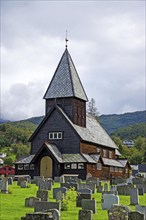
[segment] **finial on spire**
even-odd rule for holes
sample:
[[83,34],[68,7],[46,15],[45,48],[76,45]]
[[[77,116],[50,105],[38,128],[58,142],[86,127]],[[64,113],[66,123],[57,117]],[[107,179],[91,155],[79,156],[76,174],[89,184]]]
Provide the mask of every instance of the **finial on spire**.
[[67,42],[69,41],[67,38],[67,29],[66,31],[66,35],[65,42],[66,40],[66,45],[65,45],[67,49],[68,44],[67,46]]

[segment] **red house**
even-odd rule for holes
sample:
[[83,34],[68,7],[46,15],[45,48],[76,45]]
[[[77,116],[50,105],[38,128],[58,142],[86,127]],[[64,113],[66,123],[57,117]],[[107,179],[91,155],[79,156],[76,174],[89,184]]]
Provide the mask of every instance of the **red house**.
[[4,165],[4,166],[0,168],[0,175],[5,175],[5,177],[9,176],[10,175],[15,175],[15,168],[11,167],[13,166],[8,165]]

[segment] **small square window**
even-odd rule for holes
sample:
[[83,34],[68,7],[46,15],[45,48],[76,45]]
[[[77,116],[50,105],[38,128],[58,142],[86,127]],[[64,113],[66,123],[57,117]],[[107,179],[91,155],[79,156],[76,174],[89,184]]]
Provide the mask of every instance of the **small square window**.
[[18,164],[18,170],[23,170],[23,164]]
[[82,163],[78,163],[78,169],[84,169],[84,164]]
[[24,170],[29,170],[29,164],[24,164]]
[[77,164],[76,163],[72,163],[71,165],[71,169],[77,169]]
[[102,164],[101,163],[97,163],[97,170],[102,170]]
[[70,164],[68,163],[69,164],[64,164],[64,169],[70,169]]
[[34,164],[30,164],[30,170],[34,170]]

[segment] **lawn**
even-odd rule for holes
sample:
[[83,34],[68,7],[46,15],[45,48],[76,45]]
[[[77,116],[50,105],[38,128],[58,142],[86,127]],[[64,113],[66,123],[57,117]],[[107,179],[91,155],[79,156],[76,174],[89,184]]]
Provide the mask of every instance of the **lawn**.
[[[38,189],[37,185],[31,184],[29,188],[20,188],[20,186],[17,186],[17,182],[14,182],[13,185],[9,185],[9,194],[0,194],[0,219],[3,220],[20,220],[23,215],[24,217],[26,213],[30,213],[34,211],[34,208],[31,208],[25,207],[25,198],[31,197],[32,196],[36,197],[36,193]],[[75,200],[69,202],[69,206],[68,211],[62,211],[61,214],[61,220],[70,220],[70,219],[74,220],[78,220],[78,213],[81,208],[76,208],[76,204]],[[101,193],[94,193],[93,196],[97,203],[97,213],[93,215],[93,220],[106,220],[108,219],[107,212],[106,210],[102,210],[101,207],[100,203],[101,199]],[[130,201],[130,200],[129,196],[120,196],[120,204],[125,205],[129,205]],[[139,196],[139,204],[142,205],[146,205],[146,194],[143,196]],[[54,201],[52,191],[49,191],[49,201]],[[59,183],[55,183],[53,186],[54,188],[59,187]],[[135,206],[130,206],[131,209],[134,210]]]

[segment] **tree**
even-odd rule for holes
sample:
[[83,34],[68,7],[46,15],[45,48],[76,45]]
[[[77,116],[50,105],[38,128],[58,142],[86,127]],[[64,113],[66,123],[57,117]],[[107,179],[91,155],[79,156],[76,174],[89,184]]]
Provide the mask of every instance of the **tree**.
[[91,99],[92,100],[88,102],[87,110],[88,114],[89,114],[97,119],[98,119],[99,112],[98,112],[95,101],[92,97]]

